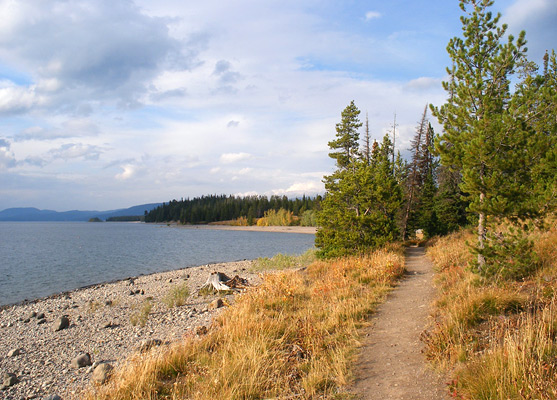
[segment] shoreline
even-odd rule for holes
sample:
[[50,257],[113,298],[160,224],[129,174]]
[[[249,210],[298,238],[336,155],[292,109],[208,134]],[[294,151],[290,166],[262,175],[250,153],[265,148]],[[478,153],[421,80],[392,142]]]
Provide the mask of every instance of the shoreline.
[[[211,272],[221,272],[231,277],[238,275],[253,285],[259,284],[260,274],[251,270],[254,260],[210,264],[138,276],[112,282],[96,284],[43,298],[22,303],[7,305],[0,308],[0,372],[15,374],[20,383],[0,391],[6,398],[31,399],[57,394],[64,400],[78,399],[81,392],[90,386],[92,367],[76,368],[71,366],[72,360],[81,354],[89,353],[92,362],[101,363],[107,362],[116,367],[139,348],[145,340],[153,339],[163,344],[175,342],[186,336],[195,335],[198,327],[209,327],[217,310],[208,305],[219,296],[198,296],[197,291],[205,283]],[[170,308],[162,302],[171,289],[186,285],[190,292],[185,305]],[[133,324],[133,315],[141,315],[141,310],[149,302],[150,308],[144,326]],[[65,315],[69,320],[69,328],[54,332],[56,320]],[[234,295],[226,295],[226,302],[234,303]],[[37,319],[42,313],[45,319]]]
[[243,226],[221,225],[217,224],[195,225],[185,225],[174,223],[170,224],[170,226],[186,229],[205,229],[220,230],[243,231],[260,232],[283,233],[313,234],[317,233],[317,227],[288,226]]

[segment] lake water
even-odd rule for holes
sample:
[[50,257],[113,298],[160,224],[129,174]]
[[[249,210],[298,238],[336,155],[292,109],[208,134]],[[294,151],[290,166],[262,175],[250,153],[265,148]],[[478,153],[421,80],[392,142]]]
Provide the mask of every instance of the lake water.
[[314,246],[314,235],[304,234],[217,230],[207,229],[187,229],[138,223],[36,222],[0,222],[0,305],[10,304],[27,299],[34,299],[92,284],[121,279],[128,277],[206,264],[269,257],[279,253],[290,254],[300,254]]

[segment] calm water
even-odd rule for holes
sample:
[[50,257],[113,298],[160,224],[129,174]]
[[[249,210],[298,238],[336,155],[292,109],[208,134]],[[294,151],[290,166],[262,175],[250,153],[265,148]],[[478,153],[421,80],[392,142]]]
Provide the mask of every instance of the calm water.
[[134,276],[211,263],[270,257],[278,253],[301,254],[314,245],[314,235],[302,234],[171,228],[159,225],[131,223],[15,222],[0,222],[0,305],[38,298],[88,285]]

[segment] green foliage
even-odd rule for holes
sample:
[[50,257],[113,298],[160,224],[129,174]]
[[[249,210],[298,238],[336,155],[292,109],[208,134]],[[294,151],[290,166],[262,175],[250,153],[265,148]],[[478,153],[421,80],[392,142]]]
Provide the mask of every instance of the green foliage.
[[398,170],[392,165],[393,146],[387,134],[380,145],[374,144],[369,163],[365,155],[361,156],[354,145],[359,137],[357,130],[362,124],[358,120],[359,111],[352,101],[342,113],[342,121],[337,126],[337,139],[328,143],[331,148],[330,157],[336,160],[337,170],[331,175],[323,177],[327,192],[317,215],[318,230],[316,236],[316,245],[319,249],[318,256],[323,257],[335,257],[360,253],[379,247],[397,237],[398,229],[396,220],[401,204],[402,194],[400,184],[397,178]]
[[257,218],[263,217],[266,211],[283,209],[289,211],[298,217],[303,211],[317,209],[321,200],[321,196],[311,198],[304,195],[303,198],[289,199],[285,196],[250,196],[242,197],[219,195],[212,195],[189,199],[173,200],[158,207],[145,215],[145,222],[165,222],[176,221],[185,224],[197,224],[235,220],[245,216],[248,225],[254,225]]
[[307,210],[302,213],[300,220],[300,225],[303,226],[308,226],[312,227],[317,226],[316,218],[316,214],[315,210]]
[[[461,176],[460,189],[467,197],[469,210],[478,215],[478,264],[480,269],[486,268],[486,258],[489,252],[482,251],[486,245],[487,238],[497,222],[504,219],[519,223],[525,219],[539,216],[551,207],[549,198],[555,197],[555,168],[556,122],[554,117],[547,118],[547,114],[555,110],[557,98],[554,81],[555,74],[547,66],[545,76],[536,76],[536,67],[526,60],[525,33],[521,32],[517,39],[510,35],[505,41],[507,25],[499,25],[500,14],[495,16],[488,10],[494,2],[490,0],[462,0],[459,5],[466,15],[461,18],[463,26],[463,38],[457,37],[450,40],[447,50],[453,62],[452,67],[447,70],[450,77],[443,85],[448,94],[448,101],[439,108],[432,107],[432,111],[444,128],[444,132],[435,143],[444,166],[460,172]],[[526,77],[518,86],[516,91],[511,91],[510,83],[519,70]],[[542,207],[544,199],[548,207]]]
[[180,285],[172,287],[166,294],[162,299],[162,302],[169,308],[171,308],[185,305],[187,299],[190,294],[189,289],[185,283]]
[[534,244],[525,233],[510,227],[507,233],[500,232],[496,234],[489,233],[483,249],[474,249],[485,257],[486,261],[486,266],[478,271],[481,275],[488,278],[499,278],[515,280],[519,280],[527,277],[533,274],[540,266],[540,260],[534,250]]

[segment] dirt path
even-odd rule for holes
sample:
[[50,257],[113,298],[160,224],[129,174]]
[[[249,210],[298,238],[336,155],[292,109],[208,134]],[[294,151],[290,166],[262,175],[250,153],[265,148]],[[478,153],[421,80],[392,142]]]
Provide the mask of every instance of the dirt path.
[[408,399],[417,400],[448,399],[447,390],[441,379],[430,370],[421,351],[423,346],[419,338],[427,324],[430,304],[434,294],[432,283],[433,273],[431,263],[426,259],[424,248],[407,248],[406,253],[406,263],[407,271],[405,277],[374,316],[355,367],[356,379],[351,391],[357,394],[359,399]]

